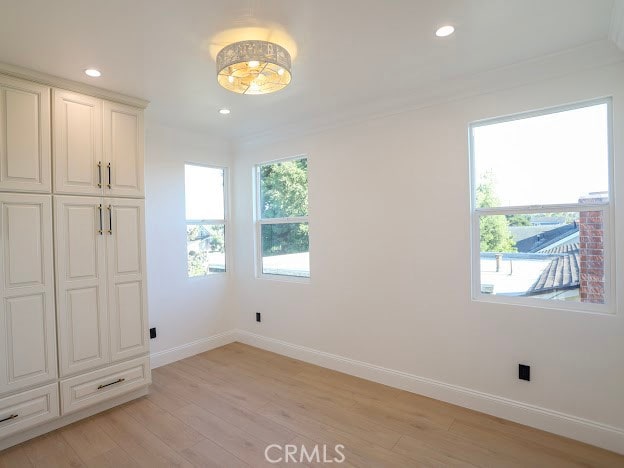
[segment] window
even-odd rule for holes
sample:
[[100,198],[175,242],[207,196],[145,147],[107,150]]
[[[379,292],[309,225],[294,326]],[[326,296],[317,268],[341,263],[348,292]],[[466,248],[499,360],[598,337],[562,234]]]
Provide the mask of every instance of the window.
[[476,123],[470,125],[472,178],[473,270],[473,296],[477,299],[595,311],[606,311],[610,300],[611,275],[610,258],[612,235],[611,231],[610,172],[611,159],[610,132],[611,100],[601,100],[557,109]]
[[204,276],[213,273],[222,273],[226,271],[226,264],[225,245],[227,232],[225,187],[226,170],[223,168],[186,164],[185,171],[186,232],[187,236],[187,269],[189,277]]
[[256,218],[256,225],[258,252],[258,272],[260,276],[271,277],[310,278],[309,257],[308,190],[308,158],[302,157],[256,166],[257,209]]

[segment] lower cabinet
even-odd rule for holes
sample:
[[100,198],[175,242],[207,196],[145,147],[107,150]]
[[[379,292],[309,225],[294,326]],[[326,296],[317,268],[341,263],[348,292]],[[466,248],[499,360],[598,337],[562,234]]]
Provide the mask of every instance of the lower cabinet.
[[144,207],[142,200],[67,196],[54,196],[57,286],[57,307],[59,334],[60,374],[64,377],[105,366],[111,363],[145,355],[148,350],[148,331],[145,284]]
[[59,402],[58,385],[56,382],[46,386],[32,390],[26,391],[19,394],[0,399],[0,439],[39,425],[48,421],[55,419],[59,416]]
[[151,383],[150,365],[148,356],[114,365],[61,381],[61,401],[62,415],[74,412],[143,387]]
[[0,193],[0,396],[55,381],[57,377],[56,338],[54,295],[54,273],[52,241],[52,208],[50,195],[39,195]]

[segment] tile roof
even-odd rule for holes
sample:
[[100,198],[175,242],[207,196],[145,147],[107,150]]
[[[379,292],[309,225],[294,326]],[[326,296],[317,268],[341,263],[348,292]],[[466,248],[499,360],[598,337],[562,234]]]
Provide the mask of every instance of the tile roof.
[[553,229],[546,230],[517,241],[516,246],[518,252],[525,252],[534,253],[539,252],[551,245],[573,234],[579,230],[577,223],[572,223],[556,227]]
[[542,273],[536,281],[526,293],[526,295],[534,295],[546,293],[552,291],[578,288],[580,284],[579,254],[579,243],[558,246],[541,252],[555,255],[550,264],[544,269]]

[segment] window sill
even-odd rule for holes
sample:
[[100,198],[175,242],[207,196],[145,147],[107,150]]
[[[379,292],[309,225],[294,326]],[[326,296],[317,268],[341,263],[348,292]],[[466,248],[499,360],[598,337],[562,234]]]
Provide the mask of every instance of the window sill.
[[500,296],[478,293],[473,295],[472,302],[477,302],[538,309],[542,309],[582,313],[596,315],[615,316],[616,314],[612,303],[602,304],[571,302],[548,300],[525,297]]
[[262,274],[257,274],[255,279],[274,281],[288,283],[310,284],[310,277],[303,277],[284,275]]

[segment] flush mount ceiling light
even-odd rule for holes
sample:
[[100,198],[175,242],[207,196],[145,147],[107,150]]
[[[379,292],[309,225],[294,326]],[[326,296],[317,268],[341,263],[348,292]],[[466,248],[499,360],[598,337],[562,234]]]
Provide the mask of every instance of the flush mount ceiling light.
[[453,26],[449,25],[445,25],[437,29],[435,33],[437,37],[445,37],[449,36],[454,33],[455,29]]
[[231,113],[230,109],[226,108],[222,108],[218,110],[221,115],[227,115]]
[[101,76],[101,72],[98,70],[93,68],[89,68],[89,69],[84,70],[84,73],[90,77],[99,77]]
[[226,89],[239,94],[268,94],[285,88],[291,82],[291,58],[289,52],[280,45],[266,41],[254,40],[248,40],[228,45],[219,52],[216,59],[217,67],[217,79],[219,84]]

